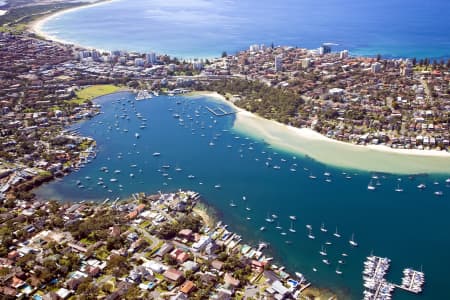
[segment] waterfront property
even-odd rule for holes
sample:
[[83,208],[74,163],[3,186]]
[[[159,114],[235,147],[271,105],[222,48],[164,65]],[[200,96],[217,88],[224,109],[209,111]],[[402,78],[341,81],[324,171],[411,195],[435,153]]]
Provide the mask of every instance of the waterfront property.
[[[232,128],[236,115],[215,117],[206,108],[227,105],[204,95],[154,97],[149,101],[136,101],[134,93],[122,93],[104,97],[95,102],[102,106],[102,114],[88,122],[77,125],[80,134],[93,137],[97,142],[97,154],[95,160],[61,180],[42,187],[37,193],[41,199],[71,199],[77,201],[92,199],[102,202],[109,198],[108,203],[114,203],[117,197],[123,198],[135,192],[142,191],[149,193],[160,190],[164,193],[182,187],[196,190],[202,194],[206,202],[217,209],[220,219],[230,226],[228,230],[238,235],[249,244],[255,245],[262,241],[268,242],[267,256],[272,257],[275,265],[284,265],[290,273],[300,272],[316,285],[326,281],[328,287],[343,297],[360,298],[362,294],[361,265],[370,249],[388,254],[396,263],[391,267],[394,274],[401,273],[401,265],[424,264],[427,275],[427,286],[422,297],[439,294],[445,285],[440,276],[441,265],[423,251],[410,251],[410,232],[415,232],[415,244],[436,248],[445,227],[440,222],[446,222],[448,189],[446,181],[447,175],[395,175],[383,173],[372,173],[334,167],[322,164],[300,155],[275,149],[264,141],[238,133]],[[420,222],[409,222],[416,213],[429,223],[425,228]],[[319,253],[323,244],[329,265],[324,264]],[[371,178],[377,189],[369,192],[367,185]],[[352,247],[349,243],[353,231],[358,247]],[[374,213],[384,216],[382,221],[372,222]],[[308,239],[307,223],[311,226],[314,239]],[[439,198],[432,193],[441,189],[445,194]],[[404,191],[400,193],[394,191],[399,182]],[[404,293],[395,293],[395,299],[403,299]],[[417,188],[420,182],[428,187],[422,190]],[[155,216],[155,222],[160,222],[164,216]],[[148,126],[144,129],[139,128],[144,121]],[[139,140],[134,137],[135,131],[140,133]],[[327,232],[320,230],[322,222]],[[265,218],[274,219],[270,224]],[[83,187],[77,188],[77,180]],[[384,211],[378,207],[390,207]],[[179,206],[174,203],[173,210]]]

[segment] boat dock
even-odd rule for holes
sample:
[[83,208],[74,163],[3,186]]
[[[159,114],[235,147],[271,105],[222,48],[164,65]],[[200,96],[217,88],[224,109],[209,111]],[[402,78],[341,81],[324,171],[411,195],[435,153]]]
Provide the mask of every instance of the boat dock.
[[311,286],[311,283],[309,282],[303,286],[299,289],[300,293],[306,289]]
[[408,268],[403,270],[404,277],[402,279],[402,283],[401,285],[390,283],[384,278],[386,275],[390,265],[390,259],[370,255],[364,263],[363,277],[365,290],[364,291],[364,300],[391,299],[391,295],[395,288],[399,288],[403,290],[417,294],[422,292],[422,287],[425,281],[424,277],[424,273]]
[[384,278],[390,266],[390,259],[375,256],[371,256],[367,257],[367,261],[363,264],[365,265],[363,273],[364,285],[366,289],[364,292],[364,300],[387,299],[391,299],[391,294],[394,289],[394,286],[386,281]]
[[404,276],[402,279],[402,284],[400,285],[395,284],[395,287],[397,287],[403,290],[414,293],[418,294],[418,293],[422,292],[422,287],[425,281],[424,277],[424,273],[408,268],[403,271]]
[[[226,111],[220,107],[218,107],[215,109],[213,109],[208,106],[206,106],[206,109],[214,115],[218,117],[226,116],[229,115],[237,113],[238,112],[233,111],[229,112]],[[217,112],[217,110],[219,111],[221,112]]]

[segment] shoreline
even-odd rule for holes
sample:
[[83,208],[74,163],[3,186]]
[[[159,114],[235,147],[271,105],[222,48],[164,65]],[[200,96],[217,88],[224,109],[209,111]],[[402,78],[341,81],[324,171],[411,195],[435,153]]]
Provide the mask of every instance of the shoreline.
[[372,172],[381,172],[399,174],[416,174],[427,173],[448,174],[450,169],[450,153],[445,151],[408,149],[395,149],[382,145],[357,145],[329,138],[309,128],[297,128],[264,118],[238,107],[217,92],[205,92],[201,91],[190,93],[190,95],[206,96],[226,103],[237,111],[233,129],[239,132],[267,142],[278,149],[309,157],[326,165]]
[[[77,47],[85,48],[89,48],[96,49],[95,47],[86,46],[74,43],[57,37],[44,31],[42,28],[47,22],[64,14],[72,12],[79,10],[93,7],[97,6],[116,1],[119,0],[103,0],[93,3],[88,3],[75,7],[65,9],[44,15],[35,20],[31,22],[27,25],[27,31],[35,34],[44,39],[52,41],[58,43],[66,45],[73,45]],[[96,50],[102,51],[102,49],[98,49]]]

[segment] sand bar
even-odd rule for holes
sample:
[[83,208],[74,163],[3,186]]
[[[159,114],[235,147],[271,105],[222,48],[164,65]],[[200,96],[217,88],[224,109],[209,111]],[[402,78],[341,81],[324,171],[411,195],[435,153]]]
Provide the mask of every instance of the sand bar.
[[210,97],[219,101],[224,101],[238,111],[233,129],[241,133],[251,136],[256,139],[263,140],[275,148],[293,153],[294,155],[307,156],[324,164],[350,169],[401,174],[408,174],[431,173],[450,174],[450,152],[430,150],[396,149],[381,145],[372,145],[364,146],[343,142],[328,138],[308,128],[297,128],[289,126],[270,120],[265,119],[235,106],[218,93],[202,92],[196,94]]

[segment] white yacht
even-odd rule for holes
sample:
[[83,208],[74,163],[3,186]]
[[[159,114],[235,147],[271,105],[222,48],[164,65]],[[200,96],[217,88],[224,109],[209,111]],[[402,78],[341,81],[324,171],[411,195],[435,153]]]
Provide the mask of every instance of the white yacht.
[[397,188],[394,190],[397,192],[403,192],[404,191],[402,187],[401,189],[399,182],[397,185]]
[[324,223],[322,223],[320,229],[322,232],[327,232],[327,228],[326,230]]
[[422,190],[426,188],[426,185],[422,183],[418,185],[417,188]]
[[354,234],[352,234],[352,236],[350,240],[349,239],[349,244],[354,247],[357,247],[358,245],[358,243],[354,241]]
[[291,227],[289,229],[290,232],[295,233],[296,231],[293,226],[293,221],[291,221]]
[[341,236],[338,232],[337,226],[336,229],[335,233],[333,233],[334,236],[338,238],[342,237]]

